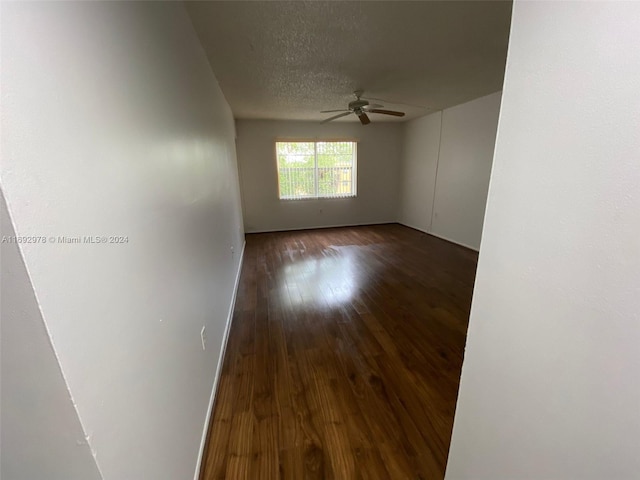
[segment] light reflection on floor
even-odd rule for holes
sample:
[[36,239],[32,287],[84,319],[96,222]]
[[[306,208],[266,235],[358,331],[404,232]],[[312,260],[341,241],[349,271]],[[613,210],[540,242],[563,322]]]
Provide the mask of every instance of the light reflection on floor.
[[282,300],[290,303],[292,307],[300,306],[322,308],[331,308],[338,307],[350,301],[359,288],[359,277],[356,266],[357,247],[340,247],[332,246],[320,257],[296,259],[293,263],[285,266],[278,283]]

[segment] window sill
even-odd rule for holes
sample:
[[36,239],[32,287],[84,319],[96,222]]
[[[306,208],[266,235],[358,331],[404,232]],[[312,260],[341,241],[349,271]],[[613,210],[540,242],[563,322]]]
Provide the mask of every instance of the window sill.
[[357,197],[357,195],[344,195],[340,196],[333,196],[311,197],[279,197],[279,200],[287,202],[294,201],[298,201],[321,200],[333,200],[348,199],[352,199]]

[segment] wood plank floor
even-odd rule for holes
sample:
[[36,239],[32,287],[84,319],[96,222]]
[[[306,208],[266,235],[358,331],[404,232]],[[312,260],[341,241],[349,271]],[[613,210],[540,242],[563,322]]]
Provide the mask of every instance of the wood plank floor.
[[478,254],[398,224],[387,225],[248,235],[236,306],[203,463],[202,479],[346,479],[443,479],[449,446]]

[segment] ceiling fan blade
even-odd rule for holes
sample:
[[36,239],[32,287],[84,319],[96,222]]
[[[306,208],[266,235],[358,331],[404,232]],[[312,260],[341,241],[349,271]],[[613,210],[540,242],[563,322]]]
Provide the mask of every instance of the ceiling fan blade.
[[321,113],[325,113],[342,112],[350,112],[350,110],[346,109],[340,109],[338,110],[327,110],[319,112]]
[[363,125],[366,125],[370,123],[370,120],[366,113],[362,113],[358,115],[358,116],[360,120]]
[[386,104],[399,105],[403,105],[411,107],[415,107],[429,110],[431,108],[426,106],[410,103],[396,102],[386,99],[370,97],[362,97],[363,100],[367,100],[380,101]]
[[369,104],[365,106],[364,105],[363,110],[370,111],[370,109],[382,108],[384,106],[380,104]]
[[352,112],[350,111],[346,111],[344,112],[339,114],[324,120],[319,123],[325,123],[350,114]]
[[370,113],[374,113],[390,115],[401,117],[405,116],[405,113],[396,111],[380,109],[369,109],[371,110],[366,110]]

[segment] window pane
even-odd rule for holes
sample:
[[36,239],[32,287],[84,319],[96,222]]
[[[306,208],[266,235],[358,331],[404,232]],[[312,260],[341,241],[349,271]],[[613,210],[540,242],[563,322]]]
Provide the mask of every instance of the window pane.
[[352,155],[353,151],[353,142],[318,142],[317,145],[318,150],[318,154],[333,154]]
[[311,197],[315,197],[315,191],[314,168],[279,168],[280,198]]
[[355,196],[355,142],[287,142],[276,142],[280,198],[290,199],[295,198],[312,198],[350,196]]
[[318,182],[319,196],[349,196],[352,192],[352,168],[336,167],[318,167]]
[[277,150],[279,154],[286,155],[314,155],[314,142],[277,142]]
[[278,166],[279,187],[280,191],[280,198],[297,198],[312,197],[316,196],[315,191],[315,150],[313,142],[277,142],[276,147]]

